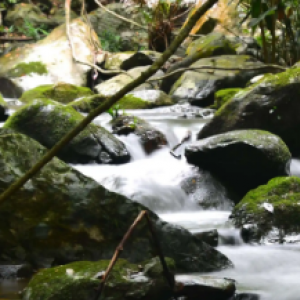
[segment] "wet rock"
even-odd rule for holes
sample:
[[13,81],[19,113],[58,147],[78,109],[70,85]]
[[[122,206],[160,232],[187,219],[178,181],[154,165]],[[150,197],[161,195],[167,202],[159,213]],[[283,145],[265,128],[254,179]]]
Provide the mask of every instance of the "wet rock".
[[194,233],[194,236],[200,239],[204,242],[213,247],[217,247],[218,245],[218,239],[219,237],[218,232],[215,228],[214,230],[212,230],[201,232]]
[[300,91],[300,69],[291,69],[282,73],[271,75],[266,75],[260,80],[237,94],[228,103],[218,110],[213,119],[207,123],[199,133],[197,138],[202,139],[214,135],[234,130],[245,129],[259,129],[271,132],[279,136],[287,144],[293,155],[299,155],[300,151],[300,141],[298,137],[298,133],[300,129],[300,121],[299,117],[300,103],[297,97]]
[[187,195],[192,202],[197,204],[204,209],[231,210],[233,203],[229,199],[228,192],[224,186],[213,176],[209,172],[205,170],[199,170],[195,167],[190,174],[189,174],[181,181],[180,185]]
[[[66,134],[77,124],[84,118],[81,114],[77,112],[71,107],[67,107],[54,101],[47,99],[36,100],[23,107],[11,116],[4,125],[4,127],[13,129],[27,135],[36,140],[46,147],[51,148]],[[63,149],[57,156],[69,163],[88,163],[94,161],[101,163],[124,163],[129,161],[130,156],[124,144],[103,128],[94,124],[90,124],[66,146]]]
[[124,115],[113,119],[112,124],[113,133],[120,135],[127,135],[132,133],[138,136],[141,144],[146,153],[149,154],[163,146],[168,144],[167,140],[164,134],[157,129],[152,126],[147,122],[135,116]]
[[229,88],[227,89],[223,89],[216,92],[214,98],[215,98],[214,103],[211,107],[214,109],[218,109],[232,98],[240,91],[243,89],[237,88]]
[[256,130],[239,130],[213,136],[212,137],[200,140],[187,146],[185,150],[185,155],[188,162],[195,165],[209,170],[224,183],[232,188],[239,194],[243,195],[251,189],[256,187],[261,184],[265,184],[269,180],[277,176],[282,176],[287,175],[287,168],[291,158],[291,155],[287,147],[279,137],[268,132]]
[[226,36],[221,33],[216,32],[218,33],[211,33],[197,39],[190,44],[187,49],[186,54],[187,55],[191,55],[195,53],[199,53],[198,59],[203,58],[222,55],[233,55],[237,53],[234,49],[234,48],[226,37]]
[[128,52],[112,53],[107,56],[104,67],[108,70],[113,70],[117,69],[128,70],[138,67],[151,65],[155,60],[161,56],[161,54],[157,52],[153,51],[142,51],[134,52],[136,51],[132,51]]
[[6,77],[1,77],[0,75],[0,92],[4,98],[18,98],[22,95],[23,91],[24,90],[17,85],[10,79]]
[[[203,69],[188,71],[184,72],[178,80],[174,84],[171,89],[170,94],[176,101],[183,100],[188,101],[193,105],[204,107],[205,106],[212,105],[214,101],[214,93],[221,89],[230,88],[238,88],[245,87],[247,82],[253,77],[270,71],[264,64],[247,55],[225,55],[212,58],[204,58],[197,61],[189,67],[195,68],[200,68],[206,66],[217,68],[207,70]],[[229,70],[236,68],[238,70]]]
[[[117,107],[118,105],[120,109],[147,109],[170,105],[174,104],[172,98],[163,92],[158,90],[147,90],[135,91],[129,93],[116,103]],[[107,97],[99,95],[94,95],[96,96],[84,97],[83,99],[79,99],[68,104],[71,106],[77,110],[81,112],[88,113],[94,109],[107,100]]]
[[[86,300],[95,298],[99,284],[99,276],[103,275],[109,264],[109,261],[104,260],[95,262],[77,262],[70,264],[40,271],[29,283],[29,284],[23,292],[23,299],[32,300],[40,299],[49,300],[54,298],[58,300],[71,299],[79,299]],[[172,295],[172,291],[165,279],[162,272],[156,272],[150,276],[143,272],[139,272],[139,268],[136,264],[131,264],[125,260],[119,259],[113,268],[111,272],[103,293],[105,299],[110,299],[121,300],[125,299],[140,300],[151,300],[155,299],[162,300],[169,299]],[[172,263],[172,260],[168,259],[169,263]]]
[[93,92],[88,88],[84,87],[80,87],[70,84],[61,82],[53,85],[42,85],[35,88],[27,91],[23,93],[20,99],[23,103],[28,103],[36,99],[51,99],[57,102],[61,103],[66,104],[75,100],[75,99],[80,98],[87,96],[93,95]]
[[260,295],[253,293],[238,293],[233,297],[229,299],[231,300],[260,300]]
[[[126,85],[138,77],[145,71],[150,67],[148,66],[144,66],[140,67],[137,67],[130,70],[125,74],[123,73],[118,75],[95,86],[95,89],[98,94],[102,96],[111,96],[113,95],[120,90]],[[153,81],[151,82],[147,82],[142,84],[133,90],[143,90],[154,89],[158,88],[158,81]],[[152,76],[149,78],[161,77],[164,73],[160,70],[159,70]]]
[[8,114],[8,106],[6,102],[4,100],[1,95],[1,92],[0,94],[0,122],[6,121],[9,115]]
[[[38,42],[12,51],[7,55],[0,57],[1,73],[6,74],[15,69],[22,69],[25,64],[33,63],[42,66],[43,74],[47,74],[54,83],[60,82],[64,82],[80,86],[86,86],[87,82],[87,77],[91,68],[91,67],[78,63],[73,60],[70,45],[66,35],[66,30],[65,25],[61,25],[53,30],[46,38]],[[94,63],[94,43],[91,42],[90,34],[92,34],[94,42],[101,48],[95,32],[91,32],[86,23],[79,19],[75,19],[70,24],[70,29],[72,37],[76,37],[73,42],[76,54],[78,60],[90,63]],[[36,69],[34,67],[32,70],[28,70],[25,75],[26,76],[30,77],[30,73],[36,73]],[[97,56],[100,62],[103,58],[104,54]],[[19,76],[23,77],[22,71]],[[37,87],[39,84],[37,80]]]
[[236,289],[235,286],[235,281],[230,279],[212,277],[210,276],[196,276],[180,275],[176,276],[177,296],[185,296],[189,300],[207,299],[222,300],[227,300],[234,295]]
[[259,187],[249,192],[234,209],[231,217],[236,227],[241,228],[241,234],[245,242],[272,243],[280,243],[292,241],[293,237],[300,234],[300,222],[298,217],[300,212],[299,200],[300,198],[300,179],[297,177],[281,177],[273,179],[266,184]]
[[[144,206],[121,195],[109,191],[92,179],[87,177],[60,160],[54,157],[43,169],[12,196],[0,205],[0,256],[4,261],[17,260],[29,261],[38,266],[49,266],[59,257],[60,264],[78,260],[89,260],[110,259],[124,234],[141,211],[146,209]],[[161,244],[164,255],[175,260],[177,271],[190,272],[200,272],[211,271],[230,266],[230,262],[225,256],[193,236],[186,230],[180,227],[169,224],[159,219],[157,215],[148,211]],[[0,189],[5,190],[41,159],[47,150],[33,139],[3,127],[0,131]],[[131,262],[137,263],[153,257],[152,240],[146,222],[141,222],[137,227],[121,253],[121,257],[127,259]]]
[[0,267],[0,279],[24,278],[28,278],[32,276],[33,272],[33,270],[32,266],[28,264],[12,265],[5,265],[1,264]]

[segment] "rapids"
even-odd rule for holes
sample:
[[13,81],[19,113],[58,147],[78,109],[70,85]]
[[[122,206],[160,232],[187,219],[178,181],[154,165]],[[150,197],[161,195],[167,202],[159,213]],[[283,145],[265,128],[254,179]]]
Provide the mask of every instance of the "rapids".
[[[207,117],[201,118],[193,118],[181,117],[187,112],[194,111],[191,107],[184,105],[177,106],[148,110],[126,111],[146,120],[159,129],[166,135],[169,145],[147,156],[133,135],[119,137],[130,151],[132,158],[129,163],[122,165],[72,165],[78,170],[88,176],[93,178],[110,190],[123,194],[153,210],[164,220],[184,227],[194,233],[213,229],[217,229],[219,233],[219,245],[218,249],[230,258],[234,264],[236,268],[214,273],[214,275],[236,279],[238,291],[256,293],[261,294],[261,300],[299,300],[299,290],[298,281],[300,277],[300,246],[296,245],[272,246],[252,246],[244,244],[228,219],[231,206],[224,189],[214,181],[210,174],[188,165],[183,156],[184,145],[175,152],[182,155],[181,159],[177,159],[170,155],[169,150],[185,136],[187,129],[191,131],[194,139],[199,129],[205,124]],[[202,210],[194,197],[187,195],[181,187],[181,181],[200,172],[202,180],[197,192],[197,200],[207,197],[213,197],[224,204],[213,210]],[[0,299],[17,299],[16,291],[24,287],[24,281],[0,280]],[[109,114],[104,114],[93,121],[98,124],[110,129],[110,118]],[[291,165],[291,174],[300,176],[300,160],[293,159]],[[195,274],[187,276],[198,276]]]

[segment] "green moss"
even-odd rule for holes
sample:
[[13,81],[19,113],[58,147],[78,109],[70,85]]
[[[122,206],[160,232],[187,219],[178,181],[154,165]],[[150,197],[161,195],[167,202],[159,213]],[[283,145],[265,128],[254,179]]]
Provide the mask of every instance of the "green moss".
[[[49,145],[43,145],[49,147],[53,146],[58,141],[68,132],[73,128],[83,119],[82,115],[71,107],[65,106],[49,99],[44,98],[35,100],[29,103],[17,111],[12,115],[8,119],[5,123],[3,127],[12,129],[22,133],[23,131],[23,124],[39,113],[42,109],[48,113],[47,120],[48,130],[52,133],[48,137],[48,141]],[[88,136],[92,133],[98,131],[100,127],[96,126],[95,124],[91,124],[72,140],[71,144],[76,142]],[[60,117],[58,120],[56,117],[58,114]],[[102,128],[105,132],[103,132],[104,135],[106,131]]]
[[7,106],[7,104],[3,98],[1,92],[0,95],[0,105],[3,106]]
[[[94,96],[88,97],[69,103],[68,106],[72,106],[75,109],[81,112],[88,113],[97,107],[105,101],[107,100],[107,97],[100,95],[96,95]],[[132,95],[128,94],[116,103],[120,105],[120,109],[144,109],[151,108],[153,107],[153,103],[149,102],[137,97],[135,97]]]
[[78,98],[91,95],[94,93],[88,88],[84,87],[79,87],[71,84],[63,83],[58,83],[54,85],[42,85],[33,89],[27,91],[23,93],[20,99],[22,102],[27,103],[35,99],[40,99],[44,98],[48,99],[52,99],[58,102],[66,104]]
[[152,103],[144,100],[140,98],[134,96],[130,94],[126,94],[122,99],[118,101],[118,103],[122,109],[144,109],[152,107],[153,105]]
[[[109,260],[102,260],[97,262],[81,261],[53,268],[43,270],[37,273],[29,283],[23,295],[23,299],[54,299],[58,300],[73,299],[88,299],[88,296],[92,295],[99,284],[99,280],[96,275],[99,274],[104,274],[109,264]],[[116,297],[119,293],[118,288],[122,287],[123,284],[127,282],[126,278],[129,273],[127,272],[137,272],[137,266],[129,263],[125,260],[119,259],[112,269],[106,285],[105,294],[107,296],[113,294],[115,295],[115,299],[121,299]]]
[[212,104],[212,108],[217,109],[218,109],[224,104],[227,102],[235,95],[240,91],[243,90],[240,88],[230,88],[226,89],[220,90],[215,93],[215,100],[213,106]]
[[236,54],[236,52],[234,48],[231,44],[225,37],[223,34],[219,33],[214,33],[207,35],[196,40],[192,42],[189,46],[186,51],[186,55],[191,55],[198,52],[199,54],[199,58],[204,58],[209,57],[214,55],[231,54]]
[[[300,178],[296,177],[280,177],[270,180],[268,183],[248,192],[246,195],[234,209],[233,213],[236,217],[235,220],[235,224],[239,226],[248,223],[257,224],[260,230],[262,235],[267,234],[274,226],[285,231],[286,234],[291,233],[295,231],[299,233],[300,229]],[[273,204],[274,212],[272,213],[268,212],[263,205],[265,203]]]
[[47,74],[48,72],[46,67],[43,63],[36,61],[38,62],[23,63],[23,62],[18,64],[13,68],[9,71],[7,75],[10,77],[20,77],[26,75],[28,75],[32,73],[36,73],[40,75]]

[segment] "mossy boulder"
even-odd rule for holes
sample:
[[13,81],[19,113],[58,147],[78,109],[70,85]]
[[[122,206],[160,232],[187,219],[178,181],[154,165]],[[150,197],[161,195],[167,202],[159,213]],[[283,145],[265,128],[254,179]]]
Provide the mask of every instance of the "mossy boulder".
[[123,115],[116,118],[112,120],[112,128],[114,133],[119,135],[123,135],[134,134],[138,136],[140,143],[147,154],[149,154],[158,149],[168,144],[167,140],[164,134],[157,129],[152,126],[147,122],[142,119],[135,116]]
[[[27,135],[36,140],[46,147],[51,148],[66,134],[78,124],[84,117],[71,107],[65,106],[57,102],[47,99],[35,100],[22,108],[16,112],[8,119],[4,125],[5,128],[10,128]],[[105,129],[94,124],[90,124],[73,139],[57,156],[69,163],[87,163],[93,161],[100,163],[124,163],[129,161],[130,156],[124,144]]]
[[[29,261],[36,266],[55,264],[62,264],[78,260],[89,260],[110,259],[123,236],[129,227],[142,210],[147,209],[142,205],[123,196],[109,191],[92,179],[85,176],[62,161],[55,156],[42,170],[0,206],[0,253],[1,261]],[[230,262],[225,256],[193,236],[187,230],[167,223],[159,219],[157,215],[149,211],[149,215],[160,241],[164,255],[175,260],[177,270],[200,272],[211,271],[230,266]],[[44,156],[48,150],[33,139],[9,129],[4,128],[0,130],[0,191],[2,192],[23,175]],[[139,263],[154,256],[151,237],[146,222],[141,222],[135,229],[120,256],[133,263]]]
[[231,216],[236,227],[242,228],[242,236],[246,242],[273,243],[280,243],[292,241],[294,235],[300,235],[300,229],[300,180],[298,177],[280,177],[270,180],[268,183],[248,192],[244,198],[235,207]]
[[188,162],[195,165],[210,171],[240,195],[243,195],[251,189],[265,183],[272,178],[287,175],[287,167],[289,166],[291,155],[287,147],[281,139],[277,136],[268,132],[257,130],[239,130],[213,136],[212,137],[200,140],[187,146],[185,150],[185,154]]
[[215,98],[214,103],[211,108],[218,109],[227,102],[235,95],[240,91],[243,90],[240,88],[227,88],[229,89],[224,89],[220,90],[215,93],[214,98]]
[[[163,92],[158,90],[143,90],[139,91],[135,91],[131,92],[123,97],[122,99],[118,101],[116,105],[119,105],[120,109],[147,109],[164,106],[170,105],[174,104],[172,98]],[[99,95],[93,95],[95,96],[86,97],[72,102],[67,105],[71,106],[78,111],[85,113],[89,113],[89,112],[97,107],[105,101],[106,101],[108,97]]]
[[[25,67],[27,76],[31,77],[31,73],[40,73],[42,71],[47,71],[47,76],[51,79],[53,83],[64,82],[80,86],[86,86],[88,75],[91,70],[91,67],[77,62],[73,59],[69,41],[67,37],[65,24],[54,29],[46,38],[33,44],[29,44],[23,47],[13,50],[0,58],[1,74],[7,74],[11,73],[17,75],[24,75],[24,64],[29,64]],[[100,49],[101,47],[97,34],[84,22],[79,18],[70,22],[70,35],[77,38],[73,42],[73,46],[75,50],[76,58],[80,61],[86,62],[92,64],[94,63],[94,52],[95,42]],[[99,61],[103,60],[103,55],[98,55]],[[41,76],[45,77],[45,72]],[[29,66],[29,71],[26,68]],[[25,78],[21,76],[20,78]]]
[[[95,298],[99,284],[99,280],[106,270],[109,264],[108,260],[95,261],[97,262],[83,261],[77,262],[40,271],[34,276],[22,294],[22,298],[28,300],[33,300],[42,299],[47,300],[54,299],[59,300],[72,299],[89,300]],[[163,271],[155,272],[154,276],[148,276],[141,270],[145,265],[138,266],[130,263],[123,259],[119,259],[114,266],[110,274],[102,294],[102,299],[110,299],[119,300],[128,299],[137,300],[141,299],[146,300],[165,300],[172,296],[172,291],[163,275]],[[153,263],[159,269],[160,262],[155,260]]]
[[298,136],[300,129],[300,121],[299,117],[300,107],[300,101],[298,100],[300,92],[300,69],[298,68],[277,74],[266,75],[260,80],[238,93],[227,103],[220,108],[216,113],[213,119],[208,122],[201,130],[198,135],[199,139],[234,130],[245,129],[259,129],[268,131],[280,136],[290,149],[293,155],[299,155],[300,151],[300,140]]
[[203,58],[222,55],[232,55],[236,54],[236,52],[233,46],[230,42],[226,37],[226,36],[221,33],[216,32],[218,33],[211,33],[205,36],[199,38],[192,42],[188,47],[186,51],[186,55],[191,55],[197,52],[199,55],[198,59]]
[[[122,73],[95,86],[95,90],[99,95],[104,96],[111,96],[120,90],[125,86],[137,78],[151,66],[142,66],[140,67],[136,67],[127,71],[127,73]],[[150,82],[146,82],[140,85],[136,88],[134,90],[158,89],[159,81],[152,81]],[[163,76],[164,73],[159,69],[154,75],[149,78],[153,79]]]
[[28,103],[33,100],[45,98],[46,99],[51,99],[60,103],[66,104],[73,101],[78,98],[81,98],[87,96],[93,95],[93,92],[89,88],[83,87],[79,87],[71,84],[65,83],[58,83],[53,85],[42,85],[33,89],[27,91],[23,93],[20,99],[23,103]]
[[[189,67],[201,69],[197,70],[189,71],[184,72],[181,76],[173,85],[169,94],[175,99],[188,101],[192,104],[202,107],[205,106],[212,105],[214,101],[214,94],[219,90],[227,88],[240,88],[245,87],[247,83],[252,77],[269,72],[270,70],[262,63],[247,55],[224,55],[211,58],[204,58],[197,61]],[[206,66],[207,66],[213,69],[205,69]]]

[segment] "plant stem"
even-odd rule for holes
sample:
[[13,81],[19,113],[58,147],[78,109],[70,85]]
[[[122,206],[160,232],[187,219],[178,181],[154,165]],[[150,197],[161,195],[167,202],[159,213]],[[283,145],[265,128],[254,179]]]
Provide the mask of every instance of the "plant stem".
[[200,17],[204,15],[206,11],[210,9],[219,0],[208,0],[193,14],[186,25],[181,29],[178,35],[167,50],[150,67],[137,78],[128,84],[102,104],[92,111],[78,124],[44,155],[40,161],[38,162],[20,178],[6,189],[0,196],[0,205],[12,195],[37,173],[66,145],[100,114],[106,111],[119,100],[129,92],[146,81],[149,78],[156,73],[175,52],[177,49],[189,34],[191,30]]

